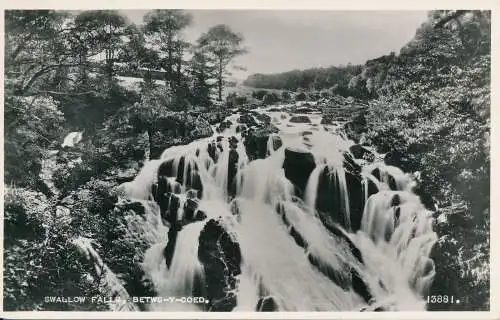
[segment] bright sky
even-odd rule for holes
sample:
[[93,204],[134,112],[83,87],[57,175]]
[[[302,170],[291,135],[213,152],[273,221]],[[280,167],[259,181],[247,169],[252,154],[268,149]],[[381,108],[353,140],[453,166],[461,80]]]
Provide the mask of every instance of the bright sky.
[[[185,31],[186,39],[194,41],[211,27],[218,24],[226,24],[233,30],[242,34],[249,52],[236,60],[237,64],[247,68],[247,72],[238,72],[234,75],[242,80],[252,73],[273,73],[315,67],[325,67],[350,63],[358,64],[393,51],[397,51],[412,38],[416,30],[426,18],[428,12],[422,11],[331,11],[235,10],[197,10],[189,12],[193,15],[193,24]],[[121,12],[137,23],[141,23],[143,15],[148,11],[140,10],[127,10]]]

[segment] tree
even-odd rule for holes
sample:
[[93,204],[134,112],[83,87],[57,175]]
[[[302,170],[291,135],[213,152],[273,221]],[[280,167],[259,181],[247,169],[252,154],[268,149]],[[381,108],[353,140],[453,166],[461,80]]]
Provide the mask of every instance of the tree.
[[215,66],[206,51],[206,48],[195,46],[192,51],[193,55],[190,61],[189,67],[189,71],[191,79],[191,99],[193,104],[203,106],[209,106],[211,103],[210,95],[213,85],[208,82],[215,77]]
[[48,10],[6,10],[5,15],[5,74],[8,79],[5,84],[14,89],[14,93],[26,95],[35,93],[42,89],[47,89],[47,85],[56,71],[62,71],[67,67],[79,65],[71,60],[73,52],[68,49],[65,36],[69,32],[66,27],[68,14],[63,12]]
[[95,50],[99,53],[104,52],[104,73],[107,80],[111,81],[114,74],[113,70],[114,62],[118,59],[118,55],[123,46],[123,38],[126,34],[127,23],[127,19],[114,10],[92,10],[80,13],[75,19],[75,30],[83,36],[85,45],[90,48]]
[[198,45],[201,47],[205,47],[214,59],[216,66],[216,76],[218,87],[218,100],[222,102],[222,93],[225,76],[230,75],[228,68],[231,62],[239,55],[243,54],[247,51],[241,46],[243,41],[242,35],[234,32],[226,25],[218,25],[213,27],[206,33],[201,36],[198,40]]
[[155,10],[144,16],[144,32],[149,48],[157,52],[158,57],[158,61],[157,69],[164,69],[167,88],[172,89],[180,85],[182,77],[182,72],[183,54],[188,45],[183,39],[181,31],[191,24],[193,16],[181,10]]

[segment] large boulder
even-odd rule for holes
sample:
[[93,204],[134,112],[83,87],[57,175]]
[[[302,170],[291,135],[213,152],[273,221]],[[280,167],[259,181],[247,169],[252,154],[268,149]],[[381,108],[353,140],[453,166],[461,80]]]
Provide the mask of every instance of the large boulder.
[[315,160],[313,154],[307,151],[303,150],[287,148],[285,150],[285,158],[283,164],[283,169],[284,169],[286,178],[292,182],[300,192],[302,194],[304,193],[309,177],[312,172],[316,166]]
[[257,112],[254,112],[252,113],[256,119],[266,124],[272,123],[271,122],[271,117],[266,114],[261,113]]
[[241,253],[239,245],[226,230],[222,221],[211,219],[205,225],[199,236],[198,258],[204,267],[205,277],[205,288],[206,296],[209,300],[208,309],[211,311],[231,311],[236,306],[237,302],[236,295],[237,277],[241,272]]
[[372,162],[375,160],[375,155],[369,150],[358,144],[354,144],[356,145],[352,145],[349,149],[355,159],[363,159],[367,161]]
[[251,126],[256,126],[257,124],[257,123],[254,117],[249,113],[243,113],[245,114],[241,114],[239,118],[237,120],[238,123],[245,124],[250,127]]
[[[271,136],[275,133],[279,132],[279,129],[269,124],[268,126],[249,131],[246,136],[244,142],[247,154],[250,160],[260,159],[264,159],[267,155],[267,144],[270,136]],[[281,147],[282,143],[280,137],[274,137],[273,140],[273,145],[275,150]]]

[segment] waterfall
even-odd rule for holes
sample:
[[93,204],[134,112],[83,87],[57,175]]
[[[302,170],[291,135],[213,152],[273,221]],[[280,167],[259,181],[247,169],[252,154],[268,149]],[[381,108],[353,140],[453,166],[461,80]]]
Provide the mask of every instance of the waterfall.
[[[159,296],[192,296],[214,285],[207,282],[206,263],[200,258],[201,236],[210,221],[217,221],[238,246],[241,256],[237,272],[231,275],[225,261],[225,277],[236,277],[236,282],[226,294],[234,294],[237,300],[229,309],[236,311],[254,311],[269,308],[281,311],[358,311],[375,303],[387,310],[425,310],[425,295],[434,277],[434,265],[428,255],[437,238],[432,229],[432,215],[411,191],[414,185],[410,177],[397,168],[377,163],[353,170],[345,168],[346,156],[352,143],[336,133],[332,128],[320,126],[321,114],[308,114],[311,123],[292,123],[283,113],[263,110],[257,111],[270,117],[280,132],[270,135],[262,153],[266,158],[249,161],[245,144],[246,135],[236,130],[239,113],[228,118],[232,124],[221,132],[185,145],[166,149],[160,159],[148,161],[135,180],[122,186],[128,196],[146,202],[154,198],[159,205],[149,211],[147,227],[151,244],[145,255],[143,266],[146,274],[152,281]],[[212,301],[207,306],[167,303],[151,305],[151,310],[208,310],[218,301]],[[286,149],[303,158],[300,166],[289,168],[285,165],[288,156]],[[222,259],[229,259],[228,254],[220,238],[214,240]],[[282,147],[274,149],[274,139],[281,139]],[[359,217],[357,226],[351,222]]]

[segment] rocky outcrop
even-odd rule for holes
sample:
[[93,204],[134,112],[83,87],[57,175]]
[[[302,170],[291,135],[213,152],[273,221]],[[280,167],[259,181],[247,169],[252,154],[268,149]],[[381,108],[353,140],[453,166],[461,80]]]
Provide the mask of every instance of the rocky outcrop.
[[237,304],[235,291],[237,283],[236,277],[241,273],[241,252],[238,244],[224,228],[224,223],[220,220],[211,219],[205,225],[199,236],[198,258],[203,265],[205,273],[205,288],[206,296],[209,300],[208,309],[211,311],[231,311]]
[[250,127],[252,126],[256,126],[257,124],[257,123],[254,117],[249,113],[243,113],[245,114],[241,114],[237,121],[238,123],[245,124]]
[[305,189],[310,175],[316,166],[315,160],[313,154],[304,150],[285,148],[285,159],[283,163],[283,167],[285,174],[286,178],[292,182],[296,187],[299,191],[301,195],[304,194]]
[[308,116],[300,115],[294,115],[290,118],[289,122],[294,123],[311,123],[311,121],[309,117]]
[[351,153],[352,153],[355,159],[362,159],[367,161],[372,162],[375,160],[375,155],[369,150],[358,144],[354,144],[356,145],[352,145],[349,149]]
[[[267,155],[267,145],[269,137],[273,134],[279,131],[275,126],[269,125],[268,126],[248,131],[244,141],[245,148],[248,156],[250,160],[260,159],[264,159]],[[281,147],[282,142],[278,136],[273,139],[273,145],[275,150]]]
[[259,299],[259,300],[256,307],[256,311],[261,312],[269,312],[278,311],[278,306],[275,300],[272,296],[267,296]]

